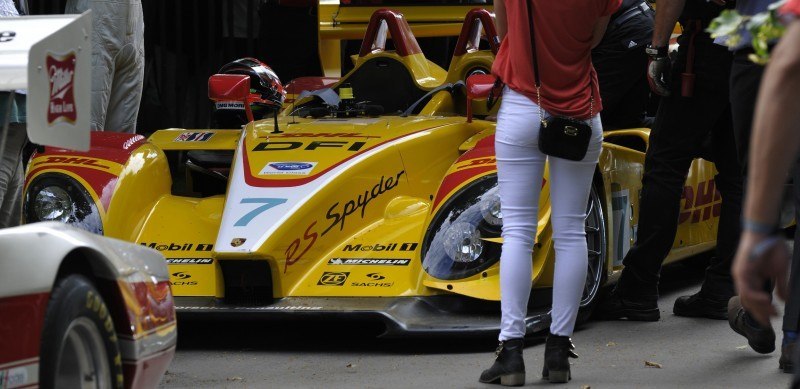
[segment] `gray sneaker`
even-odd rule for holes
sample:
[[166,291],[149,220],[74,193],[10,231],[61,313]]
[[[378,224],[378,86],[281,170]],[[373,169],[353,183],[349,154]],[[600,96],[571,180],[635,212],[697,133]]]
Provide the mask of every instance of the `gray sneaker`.
[[733,296],[728,303],[728,319],[730,327],[737,333],[747,338],[748,343],[753,350],[762,354],[767,354],[775,351],[775,344],[776,336],[774,331],[771,326],[763,327],[759,324],[747,314],[741,304],[739,296]]

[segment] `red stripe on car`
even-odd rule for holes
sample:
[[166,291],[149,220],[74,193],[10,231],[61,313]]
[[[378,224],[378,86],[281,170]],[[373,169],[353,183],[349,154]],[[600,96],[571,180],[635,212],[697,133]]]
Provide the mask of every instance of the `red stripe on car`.
[[[0,318],[2,318],[2,325],[0,325],[0,365],[11,363],[17,361],[38,357],[40,348],[40,340],[45,314],[50,293],[47,292],[0,298]],[[21,364],[25,365],[30,363],[29,361]]]

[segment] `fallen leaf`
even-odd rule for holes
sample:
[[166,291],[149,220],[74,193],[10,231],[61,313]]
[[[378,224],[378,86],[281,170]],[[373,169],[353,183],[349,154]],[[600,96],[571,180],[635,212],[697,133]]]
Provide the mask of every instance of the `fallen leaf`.
[[605,345],[608,347],[611,347],[616,346],[616,343],[612,341],[613,342],[609,342]]
[[740,350],[748,348],[748,346],[746,345],[742,345],[744,346],[739,346],[735,348],[739,350]]
[[591,386],[587,385],[583,385],[582,388],[583,389],[591,389]]
[[357,366],[354,364],[350,363],[346,365],[346,368],[354,368]]
[[645,366],[648,367],[658,368],[662,368],[662,365],[658,363],[649,361],[645,361]]
[[228,377],[227,380],[230,381],[242,381],[243,379],[242,377],[234,376],[232,377]]

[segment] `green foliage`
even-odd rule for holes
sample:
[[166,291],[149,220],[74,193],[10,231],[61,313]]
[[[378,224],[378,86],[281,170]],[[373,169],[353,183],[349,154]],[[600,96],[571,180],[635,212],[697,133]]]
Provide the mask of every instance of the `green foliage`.
[[707,30],[713,38],[725,37],[725,44],[729,46],[737,46],[742,40],[741,32],[745,30],[749,31],[752,37],[751,43],[754,53],[749,56],[750,61],[763,65],[769,61],[769,44],[777,40],[783,35],[785,28],[781,23],[777,14],[778,9],[788,0],[779,0],[769,6],[767,11],[750,16],[744,16],[733,10],[725,10],[716,18],[712,21]]

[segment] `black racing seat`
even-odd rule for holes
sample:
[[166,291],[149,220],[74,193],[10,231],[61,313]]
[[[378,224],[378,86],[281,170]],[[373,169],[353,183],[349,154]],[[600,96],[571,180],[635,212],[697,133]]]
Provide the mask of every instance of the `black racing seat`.
[[406,66],[396,59],[389,57],[376,57],[367,60],[347,77],[346,82],[350,84],[357,101],[368,101],[372,104],[381,105],[386,113],[402,112],[428,92],[419,87]]

